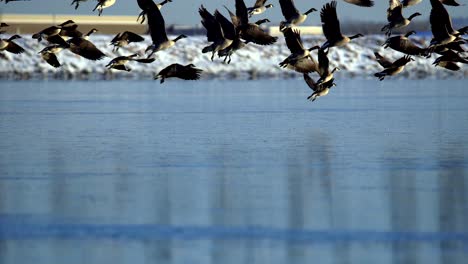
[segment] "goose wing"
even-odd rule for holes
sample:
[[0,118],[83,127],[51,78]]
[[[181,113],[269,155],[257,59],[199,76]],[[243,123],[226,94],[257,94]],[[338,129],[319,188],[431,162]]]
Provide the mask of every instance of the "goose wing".
[[302,73],[318,72],[318,68],[317,63],[313,60],[307,57],[305,58],[303,58],[295,62],[292,66],[295,71]]
[[286,20],[289,20],[300,15],[299,11],[297,9],[294,4],[293,0],[279,0],[280,5],[282,13]]
[[[444,32],[445,30],[449,33],[453,33],[454,31],[451,19],[449,14],[442,3],[438,0],[430,0],[432,7],[430,15],[430,19],[431,29],[433,28],[434,30],[432,30],[434,35],[434,31]],[[434,36],[437,38],[435,34]]]
[[220,24],[213,15],[209,12],[202,5],[199,9],[199,13],[202,18],[202,25],[206,28],[207,32],[207,38],[209,42],[214,42],[221,41],[224,39],[224,35]]
[[240,19],[231,11],[225,6],[224,6],[228,12],[231,18],[231,21],[233,25],[236,29],[237,31],[237,29],[240,25]]
[[164,42],[168,41],[168,38],[166,32],[164,19],[160,11],[155,4],[154,7],[149,8],[145,11],[147,11],[147,15],[148,25],[150,33],[153,43],[158,44],[164,43]]
[[305,81],[309,88],[315,92],[316,90],[317,92],[317,86],[315,81],[306,73],[304,73],[303,76]]
[[122,38],[126,39],[130,42],[140,42],[144,41],[144,38],[137,34],[129,31],[125,31],[122,35]]
[[180,67],[177,72],[177,77],[178,77],[185,80],[196,80],[200,79],[200,76],[202,72],[202,70],[195,67],[194,65],[190,64],[188,65]]
[[329,70],[329,60],[324,50],[320,49],[319,48],[318,55],[318,63],[319,61],[318,71],[321,76],[328,74]]
[[235,27],[234,27],[233,23],[232,23],[217,10],[216,10],[214,14],[214,15],[216,19],[219,23],[220,24],[223,31],[224,35],[227,39],[234,40],[236,35]]
[[50,65],[56,68],[60,67],[61,65],[57,58],[57,56],[55,54],[47,52],[41,54],[42,59],[43,59]]
[[389,7],[387,10],[387,21],[389,22],[400,21],[404,20],[402,13],[402,9],[403,7],[401,3],[397,0],[389,0]]
[[359,6],[366,7],[370,7],[374,6],[374,1],[370,0],[344,0],[344,1],[349,3],[352,4]]
[[427,55],[426,49],[421,48],[415,45],[411,40],[407,39],[400,39],[398,43],[397,44],[398,49],[396,49],[394,50],[400,51],[408,55],[415,55],[422,56]]
[[9,41],[9,43],[6,49],[9,52],[15,54],[20,54],[25,52],[25,50],[20,46],[14,42],[13,41]]
[[95,46],[94,44],[87,40],[82,38],[74,38],[69,41],[70,47],[70,51],[87,59],[92,60],[99,60],[105,57],[106,55]]
[[386,58],[382,56],[377,52],[374,52],[374,54],[378,63],[383,67],[385,68],[389,68],[392,67],[393,63]]
[[248,23],[248,13],[247,8],[244,2],[244,0],[236,0],[235,4],[236,10],[236,15],[239,19],[240,21],[240,25],[247,25]]
[[322,26],[323,32],[327,40],[337,40],[342,38],[341,30],[340,29],[340,24],[337,15],[336,10],[336,6],[337,2],[336,1],[332,1],[332,2],[325,4],[322,9],[321,12],[320,17],[321,15]]
[[157,6],[156,3],[155,4],[153,0],[137,0],[137,3],[140,8],[141,9],[147,11],[147,10],[151,10],[158,7]]
[[299,30],[292,30],[291,28],[287,28],[283,33],[285,38],[288,49],[294,54],[295,53],[299,53],[303,51],[304,49],[301,39]]
[[253,7],[256,8],[258,8],[264,6],[267,0],[256,0],[256,1]]
[[404,66],[405,65],[411,60],[411,57],[407,55],[405,56],[404,56],[395,61],[392,65],[391,68]]
[[273,37],[268,34],[265,32],[258,26],[254,24],[249,24],[242,32],[242,38],[246,40],[247,41],[251,41],[257,44],[262,45],[270,45],[276,42],[277,41],[277,37]]

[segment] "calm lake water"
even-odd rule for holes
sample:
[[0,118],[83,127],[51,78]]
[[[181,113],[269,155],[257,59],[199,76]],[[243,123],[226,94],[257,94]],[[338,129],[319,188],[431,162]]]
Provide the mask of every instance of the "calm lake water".
[[150,81],[70,82],[2,82],[0,88],[0,264],[34,263],[38,264],[165,263],[190,264],[247,263],[273,264],[296,263],[370,263],[465,263],[468,253],[468,93],[465,80],[384,80],[339,80],[329,95],[312,103],[306,100],[311,91],[299,80],[167,82],[163,85]]

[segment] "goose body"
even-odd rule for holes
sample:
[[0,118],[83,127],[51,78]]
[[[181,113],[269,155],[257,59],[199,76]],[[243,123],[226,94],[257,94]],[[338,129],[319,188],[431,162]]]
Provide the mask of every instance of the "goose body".
[[98,2],[94,9],[92,10],[94,11],[98,10],[98,16],[101,16],[103,9],[107,8],[115,4],[116,0],[98,0]]
[[83,37],[78,37],[72,38],[67,41],[68,46],[66,48],[70,50],[70,51],[87,59],[92,60],[100,60],[106,56],[103,52],[98,49],[92,42],[88,40],[89,36],[98,31],[95,29],[93,29]]
[[414,17],[418,16],[422,15],[421,14],[417,12],[412,14],[407,18],[403,17],[402,11],[403,7],[402,3],[401,3],[397,0],[389,0],[389,7],[387,10],[387,20],[389,23],[382,28],[381,31],[385,31],[387,36],[389,36],[392,34],[392,30],[396,28],[400,28],[405,27],[410,24],[410,23]]
[[168,66],[159,72],[154,78],[156,81],[156,79],[160,79],[160,83],[164,83],[165,79],[168,78],[179,78],[185,80],[198,80],[200,77],[201,72],[202,74],[202,70],[197,68],[193,64],[183,65],[175,63]]
[[357,34],[349,37],[342,34],[340,27],[340,23],[338,19],[336,9],[337,4],[336,0],[326,4],[322,8],[320,13],[322,24],[322,29],[325,36],[327,40],[321,47],[321,49],[327,49],[333,47],[337,47],[342,46],[348,43],[353,39],[364,36],[361,34]]
[[76,29],[77,25],[72,20],[68,20],[56,26],[52,26],[42,30],[39,32],[32,35],[33,40],[34,39],[38,39],[38,43],[39,42],[44,38],[48,38],[54,36],[59,35],[65,27]]
[[285,19],[285,21],[280,22],[280,31],[282,31],[290,27],[297,26],[301,24],[306,20],[308,15],[313,12],[318,10],[314,8],[309,9],[309,10],[304,13],[300,13],[298,9],[296,8],[293,0],[279,0],[280,5],[281,7],[282,13]]
[[452,22],[450,16],[442,3],[438,0],[430,0],[431,6],[430,18],[431,30],[433,34],[433,39],[431,40],[430,47],[433,48],[441,45],[445,45],[458,40],[460,35],[465,33],[465,28],[459,31],[453,30]]
[[155,59],[153,58],[141,59],[137,59],[138,54],[132,54],[134,55],[126,56],[120,56],[113,59],[106,65],[107,68],[112,69],[127,71],[131,71],[132,70],[125,65],[126,64],[131,61],[133,61],[141,63],[151,63],[155,61]]
[[6,51],[15,54],[20,54],[25,52],[24,48],[23,48],[14,42],[15,39],[18,39],[22,37],[18,35],[14,35],[7,39],[0,39],[0,51]]
[[315,46],[306,50],[304,47],[300,36],[300,32],[298,30],[294,30],[288,27],[283,33],[285,37],[286,43],[291,53],[288,57],[279,64],[281,67],[291,69],[300,72],[304,73],[308,73],[313,71],[317,71],[317,64],[314,60],[310,52],[315,49],[319,49],[319,46]]
[[404,70],[405,65],[411,61],[415,61],[410,56],[406,55],[405,56],[400,58],[392,63],[387,59],[379,54],[380,53],[375,52],[376,59],[381,66],[385,68],[383,71],[374,74],[374,76],[379,78],[380,81],[382,81],[388,76],[392,76],[396,75]]
[[48,46],[39,52],[41,54],[41,58],[47,62],[50,65],[56,68],[60,67],[61,65],[61,63],[59,62],[56,54],[63,50],[66,47],[63,45],[57,44],[53,44],[55,45]]
[[304,80],[308,86],[313,92],[307,99],[311,101],[315,101],[318,97],[325,96],[329,93],[331,87],[335,86],[334,79],[331,79],[327,82],[320,84],[316,83],[308,74],[305,73],[303,74]]
[[413,31],[410,31],[404,35],[396,36],[391,37],[387,39],[383,45],[384,48],[388,48],[388,47],[392,48],[392,49],[403,53],[408,55],[423,56],[429,56],[430,53],[428,49],[424,48],[421,48],[415,45],[408,37],[411,35],[417,33]]

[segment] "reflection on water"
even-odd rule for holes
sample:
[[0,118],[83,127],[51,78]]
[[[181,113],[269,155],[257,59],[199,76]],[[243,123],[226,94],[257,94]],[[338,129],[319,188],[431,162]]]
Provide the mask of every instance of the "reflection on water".
[[374,81],[346,81],[346,87],[337,88],[327,96],[311,104],[305,99],[309,94],[300,81],[228,82],[169,82],[164,88],[149,82],[123,83],[48,83],[10,82],[0,87],[0,249],[0,263],[356,263],[464,263],[468,250],[467,166],[468,119],[467,92],[462,81],[451,81],[451,91],[439,91],[442,81],[418,82],[413,81],[380,83],[376,88]]

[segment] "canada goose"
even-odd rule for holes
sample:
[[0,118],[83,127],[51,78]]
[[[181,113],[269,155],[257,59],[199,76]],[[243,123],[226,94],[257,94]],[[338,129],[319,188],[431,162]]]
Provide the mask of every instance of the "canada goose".
[[397,74],[403,71],[405,65],[411,61],[415,61],[409,55],[405,55],[405,56],[400,58],[392,63],[387,59],[376,52],[374,52],[376,59],[381,66],[385,68],[383,71],[374,74],[374,76],[379,78],[380,82],[384,80],[386,76],[392,76]]
[[14,35],[7,39],[0,39],[0,51],[7,51],[14,54],[20,54],[24,52],[26,51],[20,46],[13,41],[13,40],[21,38],[22,37],[18,35]]
[[261,23],[269,22],[268,18],[260,20],[255,23],[249,23],[248,19],[249,20],[246,6],[243,0],[236,0],[236,15],[239,20],[239,25],[237,29],[240,33],[241,38],[247,42],[245,43],[253,42],[260,45],[271,45],[277,41],[277,37],[273,37],[271,36],[260,28]]
[[433,34],[433,38],[430,43],[430,48],[433,48],[437,46],[447,44],[459,39],[460,35],[465,33],[465,28],[461,29],[462,32],[453,29],[452,22],[450,16],[445,8],[442,3],[438,0],[430,0],[432,7],[430,17],[431,30]]
[[57,44],[53,44],[55,45],[48,46],[39,52],[40,55],[41,53],[41,58],[44,60],[50,65],[56,68],[60,67],[62,65],[61,64],[58,60],[58,59],[56,55],[58,53],[66,47],[63,45]]
[[103,52],[98,49],[93,43],[88,40],[89,36],[98,31],[95,29],[93,29],[83,37],[78,37],[72,38],[67,41],[68,47],[63,47],[68,49],[72,52],[85,58],[91,60],[100,60],[104,57],[106,56]]
[[[199,9],[199,13],[202,19],[202,25],[206,28],[207,32],[207,37],[209,42],[213,42],[210,46],[204,47],[202,51],[203,53],[212,52],[211,60],[213,61],[215,54],[220,50],[225,49],[231,45],[235,36],[235,29],[232,23],[231,23],[217,10],[215,11],[215,15],[213,15],[206,10],[202,5]],[[222,26],[220,22],[224,22],[224,27]]]
[[168,78],[174,77],[186,80],[198,80],[202,71],[201,69],[195,68],[195,65],[191,64],[186,65],[186,66],[179,64],[175,63],[177,64],[172,64],[168,66],[159,72],[154,78],[155,80],[157,79],[161,79],[159,83],[164,83],[165,79]]
[[319,46],[315,46],[308,49],[304,48],[299,31],[288,28],[283,31],[288,49],[291,51],[291,55],[289,55],[286,59],[282,61],[279,65],[284,68],[288,68],[302,73],[308,73],[314,71],[318,71],[317,64],[314,60],[310,53],[312,50],[321,48]]
[[74,28],[76,29],[77,25],[72,20],[68,20],[56,26],[52,26],[45,29],[37,33],[32,35],[33,40],[34,39],[38,39],[38,43],[39,42],[43,39],[41,38],[48,38],[57,35],[59,35],[63,28],[65,27],[69,27]]
[[267,0],[256,0],[256,1],[253,7],[251,7],[247,8],[247,10],[250,18],[251,17],[254,15],[262,14],[263,13],[269,8],[275,7],[271,4],[265,5],[266,1],[269,1]]
[[445,52],[444,51],[443,55],[437,58],[436,59],[433,64],[437,64],[443,61],[459,62],[464,64],[468,64],[468,62],[467,58],[464,58],[460,56],[460,54],[451,50],[449,50]]
[[116,0],[97,0],[98,2],[94,9],[93,8],[93,12],[97,10],[98,10],[98,16],[101,16],[103,9],[107,8],[115,4]]
[[337,67],[330,71],[329,62],[327,55],[323,49],[319,49],[318,54],[318,72],[321,78],[317,81],[317,85],[322,85],[320,84],[326,83],[332,79],[333,79],[333,73],[338,70],[341,70]]
[[321,47],[321,49],[325,49],[333,47],[343,46],[352,40],[359,37],[363,37],[363,34],[357,34],[349,37],[342,34],[340,28],[340,23],[337,16],[336,8],[337,2],[333,1],[326,4],[322,7],[320,15],[321,16],[322,28],[324,34],[327,40]]
[[381,31],[386,31],[386,35],[389,36],[392,34],[392,30],[396,28],[401,28],[406,26],[409,25],[412,19],[417,16],[420,16],[421,14],[417,12],[410,15],[407,19],[403,17],[402,12],[403,5],[397,0],[389,0],[389,7],[387,10],[387,20],[389,23],[382,28]]
[[307,99],[312,101],[312,102],[316,100],[319,97],[324,96],[328,94],[331,87],[336,86],[336,85],[333,78],[331,79],[327,82],[321,84],[317,84],[308,74],[304,73],[303,76],[306,83],[313,92]]
[[374,6],[374,1],[370,0],[344,0],[344,1],[349,3],[355,5],[363,7],[370,7]]
[[441,61],[437,63],[434,63],[435,65],[452,71],[456,71],[460,70],[460,68],[455,62],[449,61]]
[[112,39],[110,44],[114,46],[113,52],[114,50],[114,52],[118,51],[120,47],[124,47],[133,42],[140,42],[144,41],[144,38],[137,34],[129,31],[125,31],[120,33],[119,33]]
[[417,46],[411,41],[407,38],[411,35],[416,33],[415,31],[411,31],[402,36],[394,36],[387,39],[383,45],[382,45],[385,49],[389,47],[393,49],[394,50],[401,52],[408,55],[423,56],[427,57],[431,55],[430,54],[429,50],[425,48],[421,48]]
[[405,7],[406,9],[406,7],[415,5],[421,2],[423,0],[402,0],[401,3],[404,9]]
[[76,4],[75,5],[75,10],[78,9],[79,6],[81,2],[85,2],[89,0],[73,0],[71,4],[72,5]]
[[232,55],[237,51],[245,47],[247,44],[245,43],[241,40],[239,28],[240,24],[240,19],[225,6],[224,6],[228,12],[231,18],[231,22],[229,22],[226,18],[225,20],[220,17],[218,20],[222,26],[227,27],[231,27],[232,24],[233,28],[234,26],[235,32],[232,44],[231,42],[231,45],[224,49],[218,51],[218,56],[220,57],[224,57],[224,63],[230,64]]
[[138,56],[138,54],[132,54],[134,55],[126,56],[120,56],[113,59],[105,66],[109,68],[109,69],[113,69],[127,71],[131,71],[131,69],[127,67],[126,66],[125,64],[131,61],[135,61],[141,63],[151,63],[155,61],[155,59],[153,58],[139,59],[134,58]]
[[293,26],[297,26],[301,24],[306,20],[308,15],[313,12],[318,10],[314,9],[316,8],[311,8],[307,11],[305,13],[301,14],[295,6],[294,1],[292,0],[279,0],[279,1],[281,8],[282,13],[286,20],[280,22],[280,31],[286,30],[285,29]]
[[155,5],[150,7],[146,11],[148,21],[148,25],[153,44],[147,47],[146,52],[151,51],[150,55],[147,57],[151,57],[155,53],[159,51],[167,49],[175,45],[178,40],[188,37],[185,35],[180,35],[173,40],[169,40],[167,36],[165,26],[165,22],[163,17],[159,9]]

